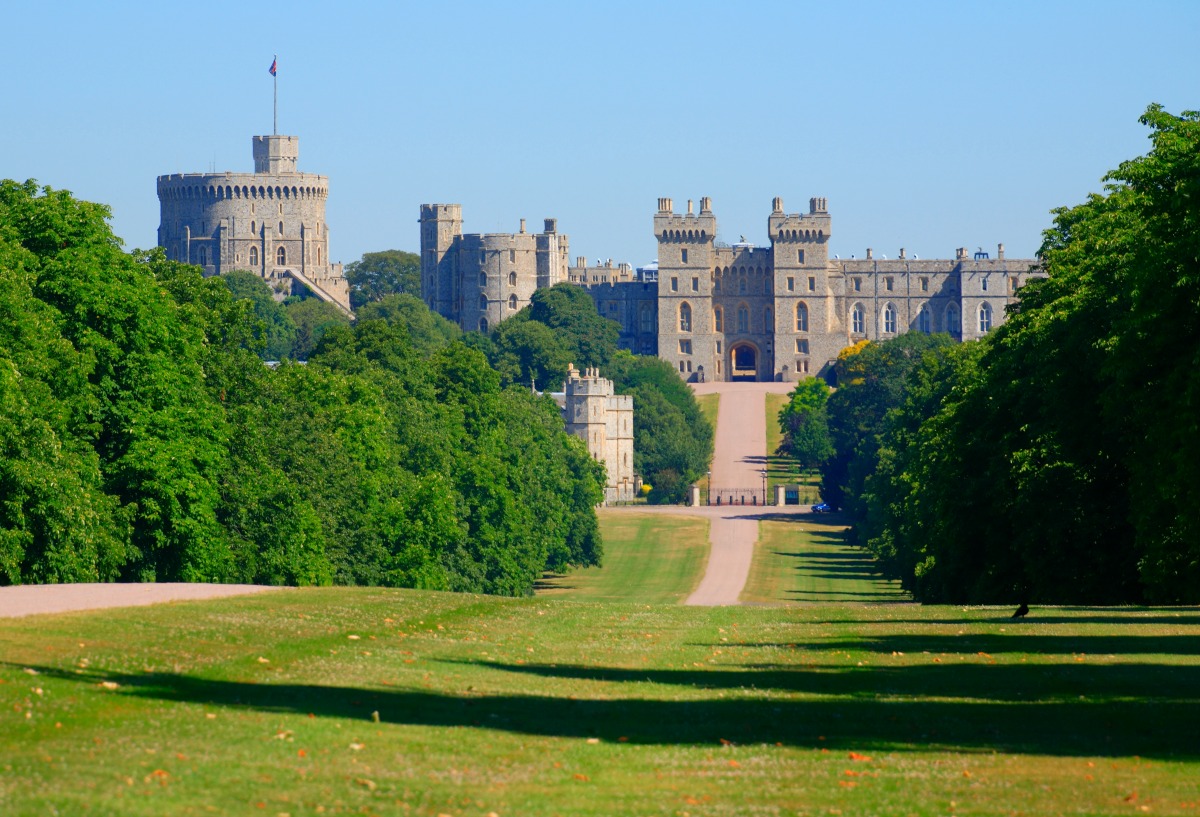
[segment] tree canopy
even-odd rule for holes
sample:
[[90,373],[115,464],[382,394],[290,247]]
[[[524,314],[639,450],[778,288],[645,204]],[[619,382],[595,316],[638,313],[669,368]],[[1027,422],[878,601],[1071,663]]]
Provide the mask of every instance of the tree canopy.
[[365,304],[380,300],[389,295],[408,294],[419,298],[421,294],[420,269],[420,256],[414,253],[398,250],[387,250],[365,254],[358,260],[346,265],[344,274],[350,286],[350,296],[351,308],[356,311]]

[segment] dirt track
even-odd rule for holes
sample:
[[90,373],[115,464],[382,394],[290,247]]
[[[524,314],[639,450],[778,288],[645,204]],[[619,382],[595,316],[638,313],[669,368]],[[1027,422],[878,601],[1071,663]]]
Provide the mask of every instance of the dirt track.
[[105,583],[87,583],[82,584],[28,585],[0,588],[0,618],[96,609],[148,605],[176,601],[208,599],[286,589],[267,586],[170,583],[119,584]]

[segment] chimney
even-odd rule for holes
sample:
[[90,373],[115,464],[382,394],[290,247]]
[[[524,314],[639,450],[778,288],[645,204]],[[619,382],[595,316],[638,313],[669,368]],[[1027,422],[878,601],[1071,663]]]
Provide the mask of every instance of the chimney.
[[521,235],[526,233],[526,219],[521,217],[520,222],[520,227],[519,231]]
[[693,201],[689,199],[687,202],[687,215],[693,215]]
[[772,212],[775,214],[779,214],[783,213],[783,202],[781,197],[774,197],[772,207]]
[[711,213],[711,198],[706,196],[701,198],[700,205],[701,214]]
[[999,242],[998,246],[997,257],[1000,260],[1004,260],[1005,254],[1004,244]]
[[902,260],[906,258],[905,250],[906,249],[902,247],[899,251],[899,259],[903,259]]
[[671,213],[673,208],[673,203],[671,198],[662,197],[658,199],[658,211],[661,213]]
[[873,252],[872,248],[867,248],[866,251],[866,259],[869,260],[873,259]]

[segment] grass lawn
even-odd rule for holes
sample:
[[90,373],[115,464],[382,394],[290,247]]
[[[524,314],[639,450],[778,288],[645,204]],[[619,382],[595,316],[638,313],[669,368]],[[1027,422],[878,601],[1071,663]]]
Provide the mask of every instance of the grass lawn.
[[708,420],[715,432],[718,415],[720,394],[712,393],[714,394],[697,395],[695,398],[698,404],[702,415]]
[[837,602],[884,603],[910,600],[897,581],[885,579],[875,571],[870,555],[845,543],[844,525],[832,523],[826,515],[783,516],[776,521],[760,522],[760,538],[756,546],[750,574],[740,600],[744,602]]
[[1200,610],[1190,609],[1035,609],[1027,621],[1011,622],[1007,610],[860,604],[709,608],[537,598],[517,600],[413,591],[314,589],[154,607],[0,620],[0,814],[431,815],[539,815],[1198,814],[1200,804]]
[[661,513],[639,513],[633,510],[604,508],[597,511],[606,553],[602,567],[577,570],[565,575],[551,575],[539,583],[538,594],[549,597],[568,597],[574,600],[601,601],[622,601],[635,600],[651,603],[677,603],[693,591],[702,578],[709,551],[708,520],[700,517],[673,516]]

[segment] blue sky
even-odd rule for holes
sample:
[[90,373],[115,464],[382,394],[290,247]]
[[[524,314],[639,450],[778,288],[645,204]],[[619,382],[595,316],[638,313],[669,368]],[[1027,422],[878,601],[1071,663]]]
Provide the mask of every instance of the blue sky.
[[464,3],[12,3],[5,10],[5,47],[0,50],[0,177],[40,182],[113,207],[113,227],[130,248],[154,245],[159,214],[154,177],[164,173],[251,169],[250,136],[272,132],[270,59],[279,56],[279,132],[300,136],[300,169],[330,177],[331,256],[347,262],[380,248],[418,249],[417,208],[423,202],[461,202],[467,232],[510,232],[553,215],[576,255],[642,264],[656,257],[650,222],[659,196],[671,196],[680,212],[688,199],[711,196],[722,239],[764,242],[771,198],[782,195],[787,212],[806,211],[809,196],[826,196],[833,219],[832,253],[862,256],[867,246],[891,257],[902,246],[924,258],[952,257],[954,248],[1005,245],[1011,258],[1035,252],[1052,210],[1101,190],[1103,173],[1149,148],[1139,116],[1152,101],[1174,112],[1200,108],[1200,2],[760,2]]

